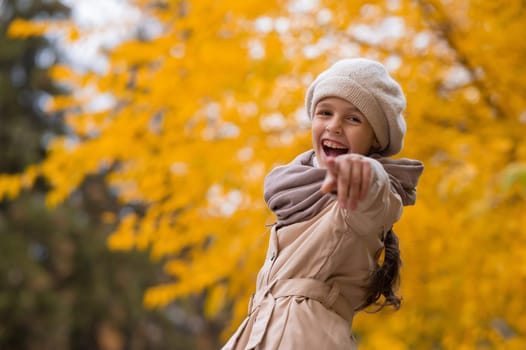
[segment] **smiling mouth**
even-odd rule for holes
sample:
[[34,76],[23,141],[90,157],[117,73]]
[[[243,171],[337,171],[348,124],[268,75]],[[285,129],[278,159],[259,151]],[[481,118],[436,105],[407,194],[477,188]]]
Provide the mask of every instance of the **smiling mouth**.
[[333,141],[327,140],[323,140],[322,143],[322,148],[326,156],[332,157],[336,157],[344,154],[348,154],[349,148],[345,147],[342,145]]

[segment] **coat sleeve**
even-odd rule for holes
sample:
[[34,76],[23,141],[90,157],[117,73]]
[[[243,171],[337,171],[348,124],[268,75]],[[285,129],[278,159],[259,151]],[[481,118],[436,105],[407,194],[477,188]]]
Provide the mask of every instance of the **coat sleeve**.
[[385,233],[401,217],[403,206],[400,196],[391,189],[389,177],[381,164],[375,159],[369,158],[371,166],[371,181],[366,198],[358,202],[356,210],[345,210],[344,215],[346,223],[354,232],[363,235],[374,233]]

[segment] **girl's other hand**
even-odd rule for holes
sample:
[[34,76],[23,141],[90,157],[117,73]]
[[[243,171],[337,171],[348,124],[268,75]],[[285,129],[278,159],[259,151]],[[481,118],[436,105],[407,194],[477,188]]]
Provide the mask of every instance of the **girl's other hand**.
[[371,166],[369,158],[356,154],[351,153],[335,157],[331,157],[327,158],[327,174],[321,188],[323,193],[327,193],[336,190],[340,208],[353,210],[357,208],[358,201],[364,199],[368,193],[371,176]]

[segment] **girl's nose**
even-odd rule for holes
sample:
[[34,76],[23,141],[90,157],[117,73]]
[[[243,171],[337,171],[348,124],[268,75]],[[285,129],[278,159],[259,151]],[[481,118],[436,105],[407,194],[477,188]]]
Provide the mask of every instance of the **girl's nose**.
[[339,120],[339,118],[332,118],[328,123],[325,128],[329,133],[340,134],[342,129],[341,128],[341,123]]

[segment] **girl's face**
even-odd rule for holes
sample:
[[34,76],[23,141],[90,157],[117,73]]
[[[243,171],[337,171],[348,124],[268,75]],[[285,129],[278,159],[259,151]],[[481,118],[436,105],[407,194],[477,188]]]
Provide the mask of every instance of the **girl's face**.
[[314,114],[312,121],[312,138],[313,146],[319,164],[321,168],[326,168],[326,159],[329,157],[336,157],[340,155],[351,153],[355,153],[363,155],[367,155],[371,153],[373,149],[379,147],[379,143],[376,139],[373,129],[363,114],[351,103],[343,99],[335,97],[328,97],[319,101],[315,107]]

